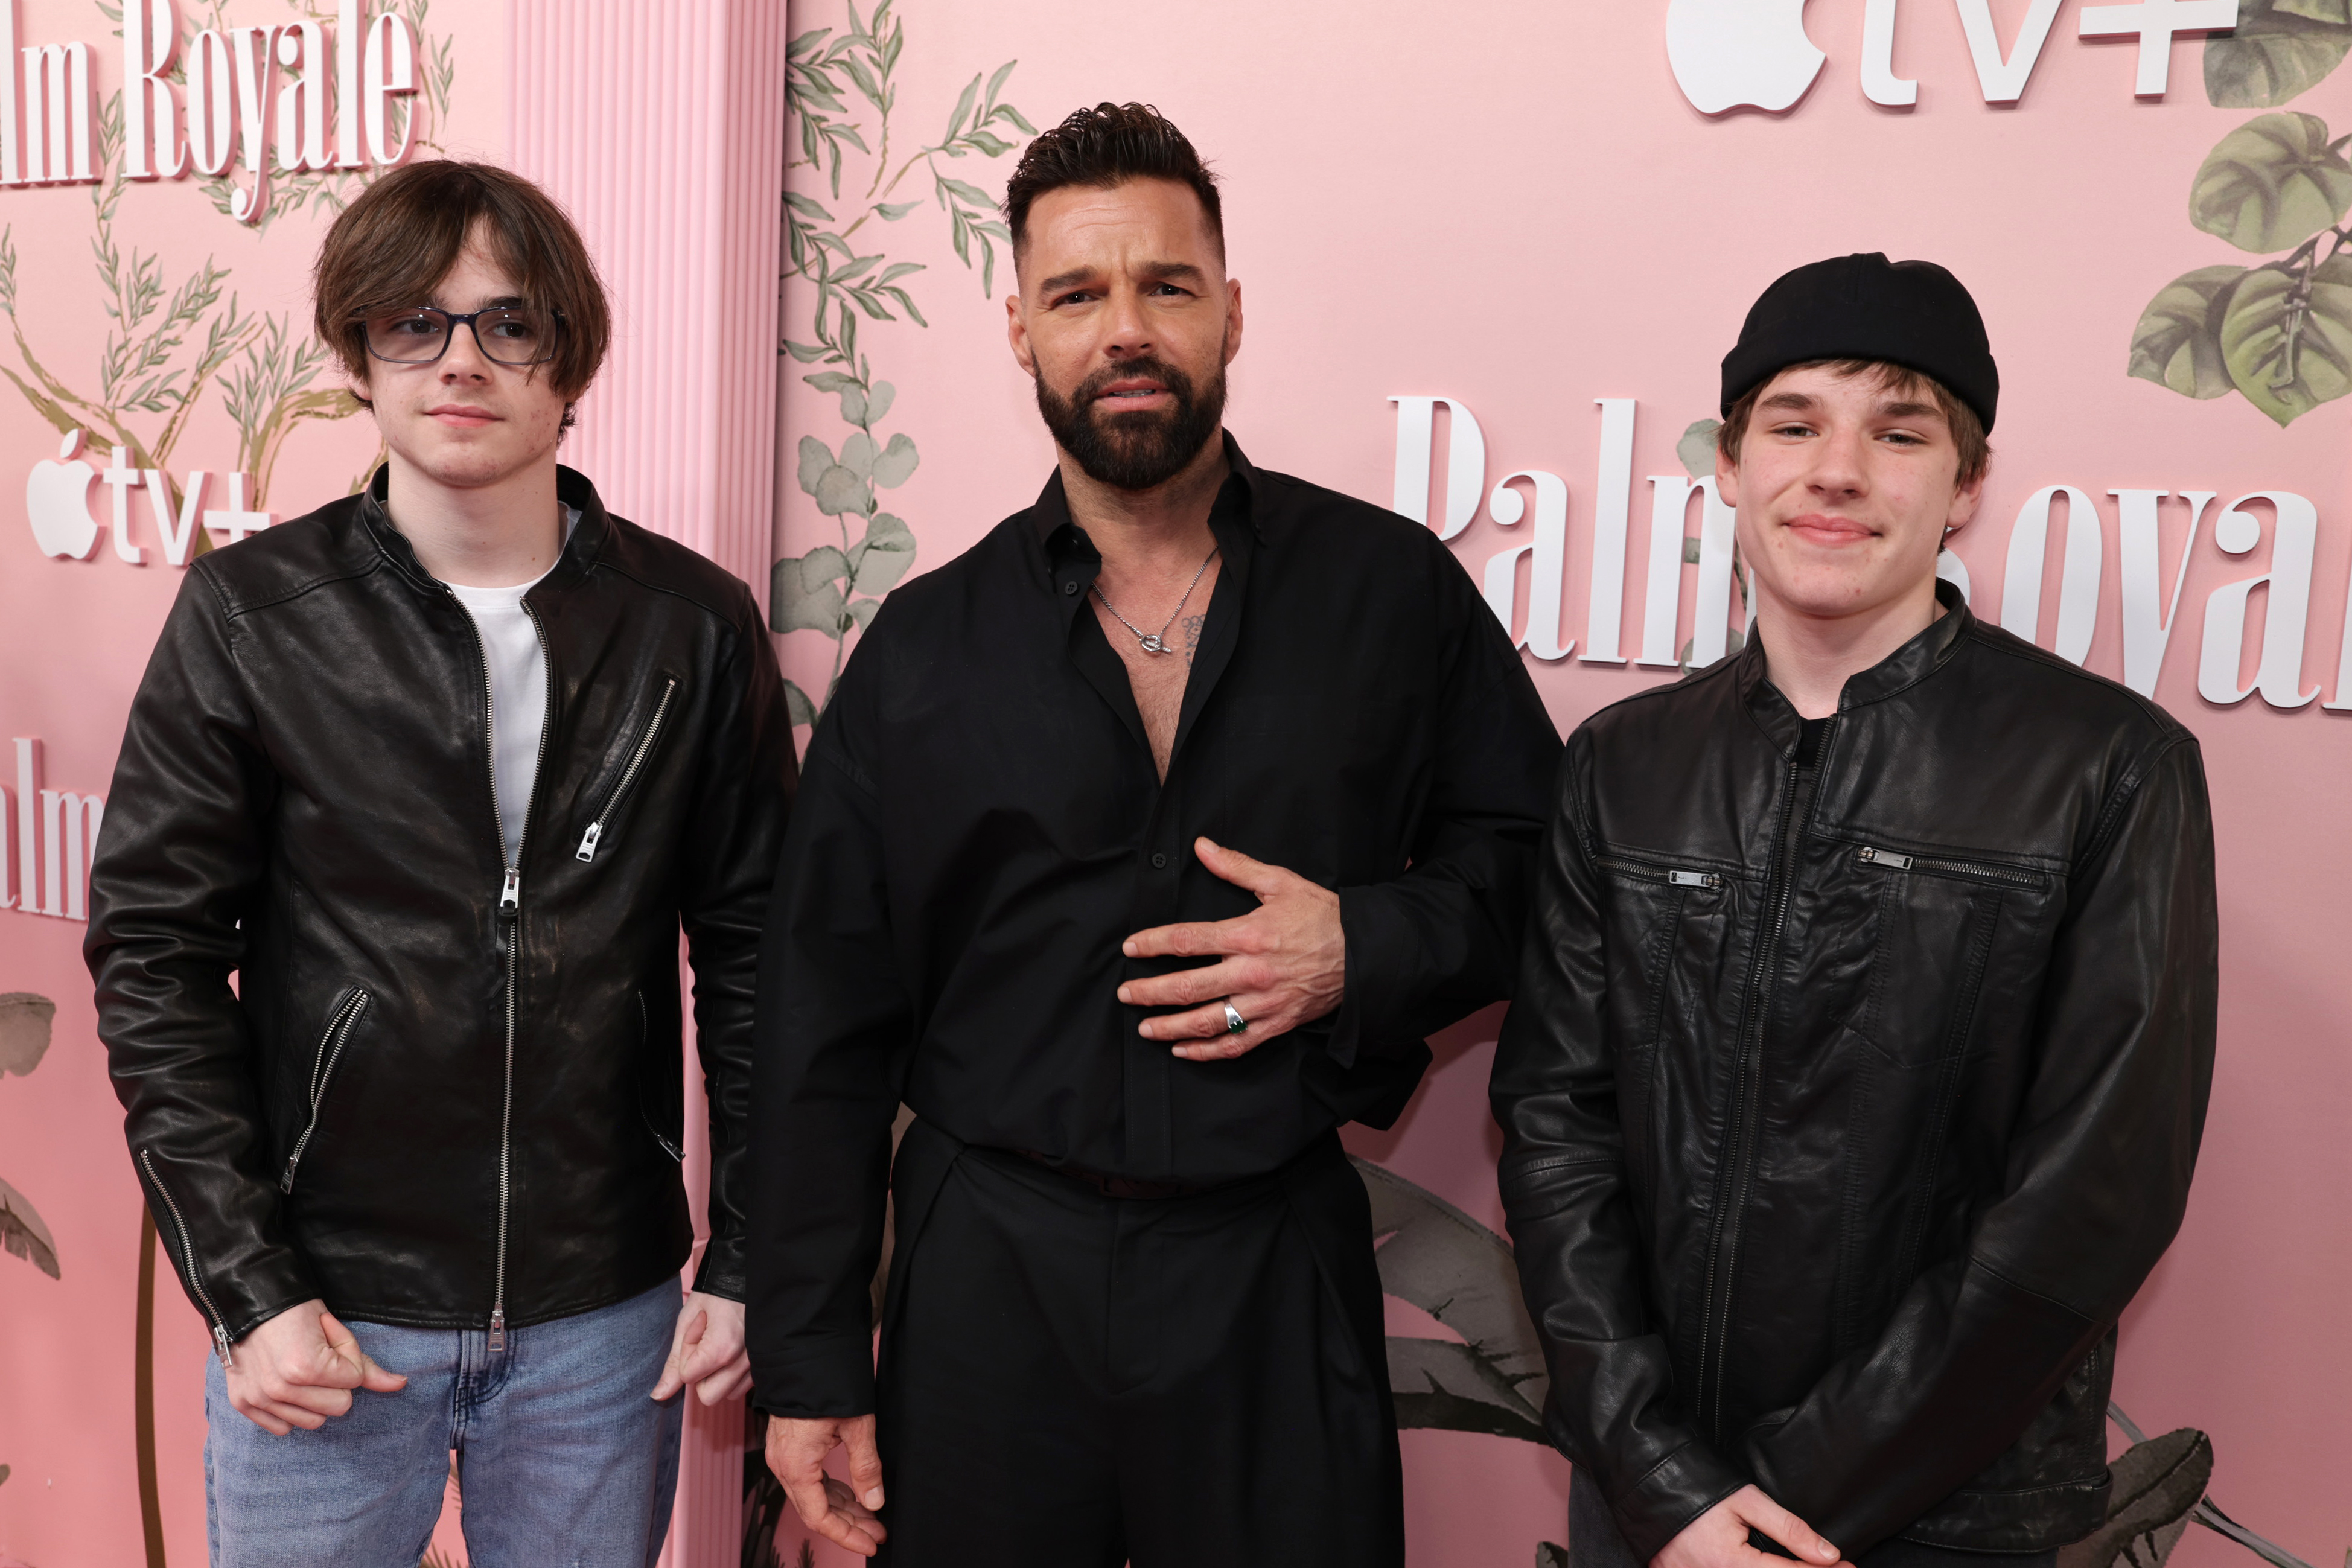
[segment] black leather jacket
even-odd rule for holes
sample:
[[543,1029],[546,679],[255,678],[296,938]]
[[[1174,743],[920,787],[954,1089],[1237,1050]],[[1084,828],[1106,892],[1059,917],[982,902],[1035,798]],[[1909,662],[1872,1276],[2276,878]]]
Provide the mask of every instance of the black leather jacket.
[[1507,1134],[1500,1179],[1525,1293],[1549,1359],[1550,1434],[1600,1483],[1635,1555],[1645,1560],[1707,1507],[1752,1479],[1853,1558],[1889,1537],[1976,1551],[2039,1552],[2082,1538],[2101,1521],[2107,1486],[2104,1426],[2117,1318],[2177,1231],[2201,1131],[2215,1041],[2217,936],[2210,813],[2196,741],[2155,705],[1972,617],[1946,587],[1947,616],[1845,688],[1814,768],[1799,767],[1800,716],[1765,679],[1761,646],[1600,712],[1570,738],[1519,988],[1494,1065],[1493,1108]]
[[416,1327],[520,1327],[625,1300],[680,1268],[694,1239],[684,1188],[679,928],[691,944],[698,1048],[710,1089],[711,1230],[698,1288],[738,1299],[743,1291],[741,1171],[755,956],[796,772],[772,646],[745,584],[688,549],[608,514],[584,478],[561,469],[560,496],[582,513],[556,568],[526,596],[547,655],[548,721],[516,877],[507,876],[488,771],[487,664],[468,614],[420,564],[373,489],[201,558],[190,567],[133,705],[94,863],[87,954],[133,1162],[170,1256],[224,1350],[268,1316],[316,1296],[344,1317]]

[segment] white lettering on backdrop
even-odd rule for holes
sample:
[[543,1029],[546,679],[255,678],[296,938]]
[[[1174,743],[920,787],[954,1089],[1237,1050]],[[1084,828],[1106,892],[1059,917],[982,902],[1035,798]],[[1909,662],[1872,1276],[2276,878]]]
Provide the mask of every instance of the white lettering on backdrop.
[[89,868],[103,817],[104,797],[42,787],[42,742],[37,738],[14,739],[16,792],[11,812],[8,788],[0,784],[0,909],[76,921],[85,920]]
[[202,469],[184,473],[175,517],[165,471],[129,467],[123,448],[113,446],[109,466],[100,471],[78,456],[85,435],[79,427],[65,435],[57,459],[38,459],[28,472],[25,492],[26,516],[36,542],[45,554],[58,559],[85,560],[91,558],[102,525],[90,515],[88,497],[91,485],[102,482],[110,491],[109,519],[113,555],[130,565],[146,564],[146,548],[132,541],[130,489],[146,489],[156,539],[168,564],[184,568],[193,557],[197,519],[233,543],[275,523],[275,514],[250,510],[247,505],[247,478],[243,472],[227,472],[228,506],[205,510],[202,502],[212,475]]
[[[2215,518],[2211,543],[2224,556],[2245,557],[2263,542],[2258,504],[2272,514],[2269,571],[2211,589],[2202,613],[2197,689],[2207,701],[2229,706],[2258,693],[2268,707],[2287,710],[2309,704],[2321,689],[2302,687],[2319,516],[2315,502],[2292,491],[2266,489],[2242,495]],[[1736,519],[1711,479],[1651,474],[1652,501],[1638,666],[1703,668],[1731,647]],[[2048,582],[2053,519],[2063,515],[2053,649],[2080,666],[2090,657],[2106,557],[2102,513],[2088,489],[2063,483],[2037,488],[2020,507],[2006,543],[2000,625],[2027,640],[2037,640]],[[2206,511],[2219,491],[2107,489],[2116,503],[2124,685],[2152,699],[2175,627]],[[1521,468],[1507,474],[1484,499],[1493,523],[1516,530],[1528,511],[1516,481],[1534,491],[1534,535],[1487,557],[1478,574],[1486,601],[1507,632],[1514,629],[1520,563],[1528,563],[1528,617],[1514,642],[1546,662],[1564,658],[1578,646],[1562,626],[1570,494],[1568,483],[1551,471]],[[1393,509],[1453,541],[1470,528],[1485,489],[1486,440],[1465,399],[1439,395],[1398,395]],[[1635,399],[1604,397],[1591,527],[1591,574],[1582,662],[1622,665],[1622,612],[1626,592]],[[2159,506],[2175,494],[2189,510],[2189,528],[2168,584],[2163,578]],[[2347,584],[2343,639],[2330,710],[2352,711],[2352,584]],[[1442,405],[1451,416],[1441,523],[1430,519],[1436,440],[1434,412]],[[2254,679],[2242,687],[2251,599],[2258,587],[2266,595]],[[1679,621],[1685,567],[1697,569],[1692,626]],[[1946,552],[1937,574],[1970,594],[1966,566]],[[1742,592],[1742,638],[1753,629],[1753,594]],[[1697,534],[1685,534],[1692,500],[1702,503]]]
[[[395,11],[367,16],[362,0],[338,0],[333,34],[321,20],[201,30],[181,54],[181,26],[173,0],[126,0],[122,13],[123,172],[135,180],[224,175],[239,157],[249,181],[231,193],[230,215],[250,224],[264,211],[269,174],[395,164],[407,155],[410,121],[394,134],[393,102],[418,90],[415,37],[410,22]],[[106,174],[92,159],[94,103],[89,44],[78,42],[18,48],[15,0],[0,0],[0,187],[98,183]],[[168,74],[177,56],[185,79],[185,116]]]

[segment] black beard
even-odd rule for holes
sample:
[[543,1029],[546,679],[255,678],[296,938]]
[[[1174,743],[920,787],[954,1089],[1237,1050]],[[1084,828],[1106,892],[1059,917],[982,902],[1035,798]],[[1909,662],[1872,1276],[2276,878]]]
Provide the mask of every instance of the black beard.
[[[1222,364],[1207,388],[1197,392],[1188,375],[1155,358],[1149,357],[1099,369],[1066,399],[1035,377],[1039,413],[1055,440],[1093,480],[1117,489],[1137,492],[1154,489],[1176,476],[1196,457],[1219,426],[1226,396],[1226,379]],[[1174,399],[1169,411],[1097,412],[1094,405],[1110,382],[1141,377],[1158,382]]]

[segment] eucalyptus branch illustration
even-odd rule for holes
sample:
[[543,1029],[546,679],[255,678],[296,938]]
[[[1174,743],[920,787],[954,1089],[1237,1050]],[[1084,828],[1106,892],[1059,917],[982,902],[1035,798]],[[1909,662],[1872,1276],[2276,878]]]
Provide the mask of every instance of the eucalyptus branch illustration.
[[[851,237],[875,217],[896,224],[923,204],[886,200],[919,163],[932,174],[934,202],[950,215],[950,242],[968,270],[977,263],[984,293],[992,292],[996,241],[1011,242],[987,192],[941,173],[938,158],[1000,157],[1014,145],[989,127],[1001,125],[1034,134],[1028,120],[999,97],[1017,61],[972,78],[957,100],[943,140],[908,155],[893,173],[888,160],[905,26],[886,0],[864,19],[850,0],[846,29],[810,29],[788,43],[787,104],[801,155],[787,166],[821,172],[838,202],[851,151],[874,158],[860,213],[845,224],[812,195],[787,190],[782,211],[788,261],[782,281],[799,279],[815,287],[807,342],[785,334],[779,350],[799,363],[826,367],[802,377],[814,389],[837,398],[841,420],[853,428],[836,448],[813,434],[801,437],[796,481],[839,529],[839,542],[773,563],[770,625],[778,632],[814,629],[835,643],[831,670],[822,700],[786,681],[793,723],[813,724],[839,676],[851,634],[862,630],[914,561],[916,536],[902,517],[877,510],[879,491],[903,484],[920,461],[912,437],[880,428],[897,398],[893,384],[877,379],[858,341],[862,322],[928,324],[906,283],[926,265],[858,251]],[[848,118],[852,95],[875,114],[876,150],[870,151],[862,126]]]
[[2212,265],[2183,274],[2159,290],[2134,328],[2126,372],[2188,396],[2210,400],[2235,391],[2282,426],[2352,390],[2352,163],[2345,157],[2352,134],[2330,140],[2327,124],[2308,112],[2286,111],[2261,115],[2222,138],[2201,165],[2191,186],[2189,211],[2195,226],[2252,254],[2287,253],[2252,267]]

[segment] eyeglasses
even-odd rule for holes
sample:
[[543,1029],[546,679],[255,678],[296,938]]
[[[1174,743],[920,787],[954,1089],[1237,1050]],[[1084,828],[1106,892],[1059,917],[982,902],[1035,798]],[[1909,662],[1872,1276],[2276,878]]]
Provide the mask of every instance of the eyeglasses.
[[367,317],[361,322],[368,353],[375,358],[398,364],[435,363],[446,353],[457,326],[469,327],[480,353],[493,362],[516,367],[541,363],[552,359],[562,320],[560,312],[542,312],[528,307],[495,307],[467,314],[457,314],[432,308],[416,308]]

